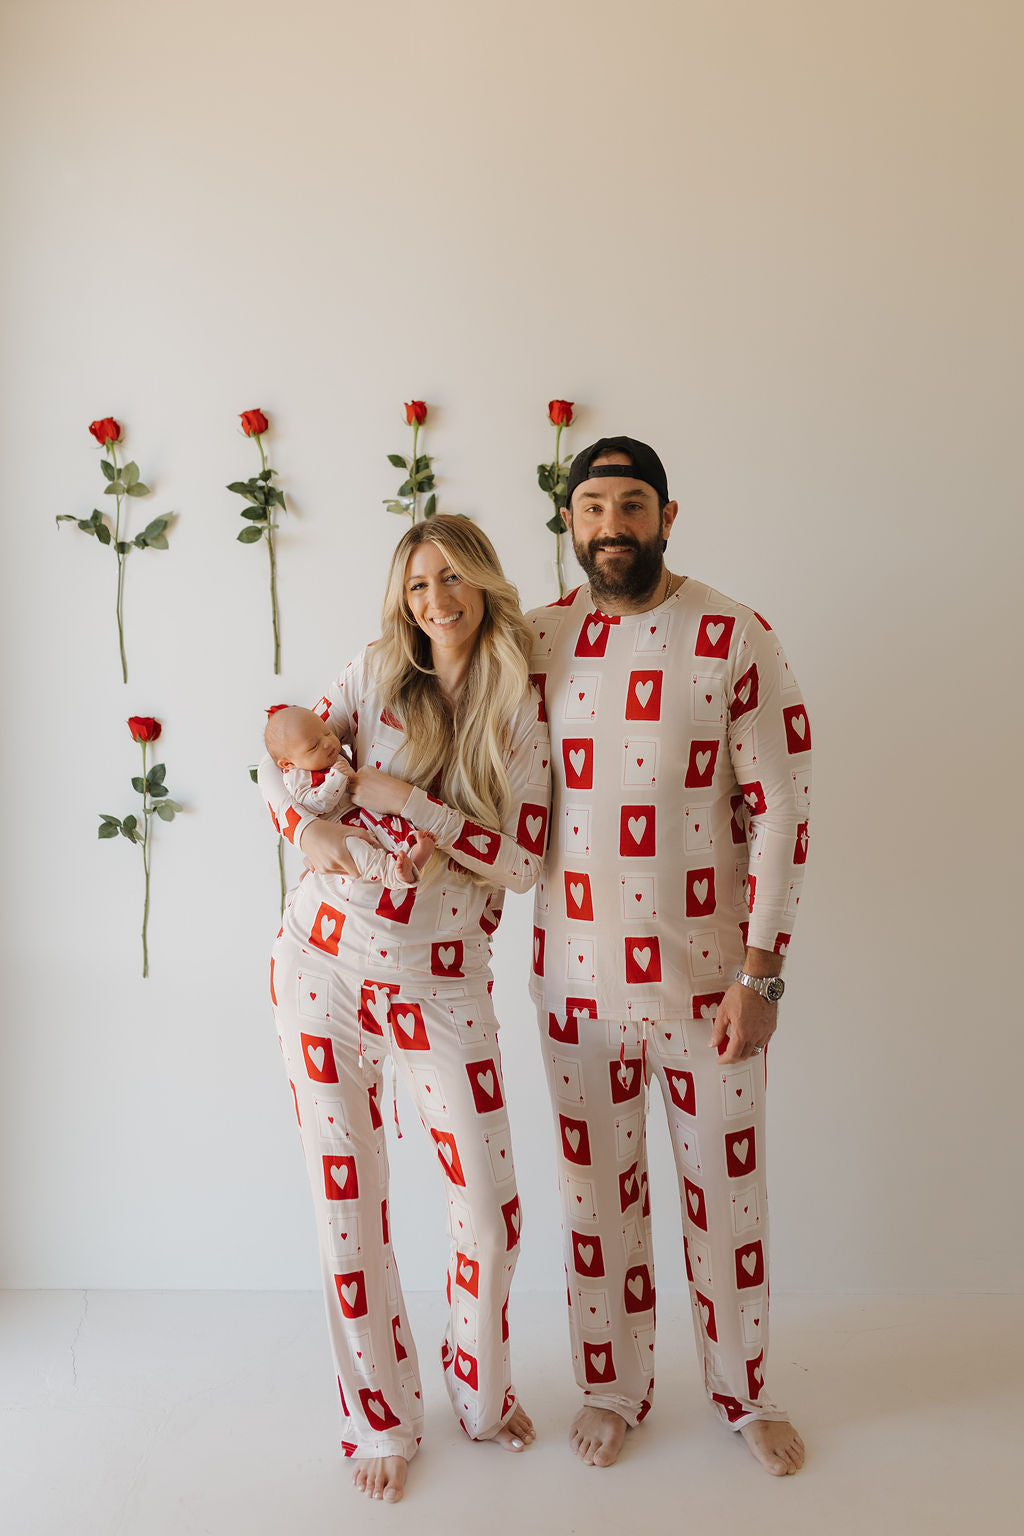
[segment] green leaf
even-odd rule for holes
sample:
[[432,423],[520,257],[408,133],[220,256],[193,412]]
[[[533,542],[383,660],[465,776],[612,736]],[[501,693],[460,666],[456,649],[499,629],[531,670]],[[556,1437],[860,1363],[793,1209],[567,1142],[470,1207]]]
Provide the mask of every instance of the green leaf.
[[251,486],[251,482],[245,482],[237,481],[229,484],[225,487],[230,491],[242,495],[249,495]]
[[116,496],[123,495],[126,489],[120,479],[116,479],[104,488],[104,494],[111,494]]
[[555,484],[555,473],[552,465],[543,464],[537,466],[538,481],[538,485],[545,493],[549,494],[553,491]]
[[411,509],[411,505],[395,500],[386,500],[383,504],[388,512],[398,515],[409,516]]
[[144,531],[147,538],[152,538],[159,534],[164,532],[170,519],[166,517],[158,517],[150,522],[146,527]]
[[117,542],[117,549],[120,554],[126,554],[132,546],[128,541],[122,541]]
[[140,793],[144,793],[146,786],[145,782],[141,776],[133,776],[131,782],[134,789]]
[[162,802],[155,807],[156,815],[163,821],[168,822],[174,819],[175,811],[174,807],[167,802]]
[[390,464],[397,468],[409,469],[408,460],[400,454],[389,453],[387,457]]
[[80,521],[72,514],[56,514],[56,520],[58,524],[62,521],[71,521],[75,522]]
[[91,520],[78,520],[78,527],[83,531],[90,535],[95,534],[95,527]]
[[418,489],[422,492],[430,491],[434,489],[436,483],[434,475],[430,474],[423,477],[418,480]]
[[147,547],[149,542],[143,532],[137,535],[132,542],[138,548],[143,549]]
[[100,813],[102,822],[110,823],[119,826],[120,826],[120,819],[107,813]]
[[162,535],[158,535],[147,540],[148,547],[156,549],[166,549],[169,547],[166,537]]
[[275,475],[276,471],[272,467],[268,466],[254,478],[259,481],[269,481],[271,477]]
[[149,494],[149,487],[140,481],[127,487],[127,494],[131,497],[141,497]]
[[108,546],[111,542],[111,533],[109,528],[105,523],[100,523],[95,528],[95,534],[101,545]]
[[162,763],[153,764],[147,775],[147,782],[151,784],[158,783],[163,783],[166,777],[166,765]]
[[258,770],[256,766],[250,765],[248,770],[251,782],[256,783],[258,782]]
[[136,461],[129,461],[122,467],[121,476],[127,489],[138,482],[140,477],[138,467]]
[[169,792],[165,786],[161,784],[151,786],[149,792],[152,798],[157,799],[168,795]]
[[105,477],[108,481],[112,481],[116,475],[116,471],[114,465],[104,458],[101,462],[101,469]]
[[271,503],[279,505],[284,510],[286,510],[285,503],[285,497],[283,492],[276,488],[269,488],[269,492]]
[[156,808],[159,810],[165,808],[169,808],[177,812],[182,812],[183,808],[181,804],[171,798],[161,802],[161,806]]
[[243,518],[254,521],[265,521],[267,513],[265,507],[255,506],[251,506],[241,509],[240,514]]
[[424,512],[424,518],[428,519],[434,516],[436,512],[436,494],[431,494],[426,502]]
[[123,821],[121,825],[123,830],[134,831],[137,826],[137,817],[131,812]]
[[415,460],[412,467],[414,471],[419,473],[426,472],[430,472],[431,462],[431,457],[426,455],[418,455]]
[[99,839],[108,839],[117,836],[120,829],[120,823],[102,822],[98,828],[97,833]]
[[560,534],[566,531],[566,525],[562,517],[560,512],[556,512],[554,516],[546,522],[545,526],[554,533]]
[[237,537],[238,542],[248,544],[258,541],[262,536],[262,528],[252,527],[250,526],[242,530]]
[[412,479],[407,478],[398,489],[397,495],[400,497],[412,495],[415,489]]

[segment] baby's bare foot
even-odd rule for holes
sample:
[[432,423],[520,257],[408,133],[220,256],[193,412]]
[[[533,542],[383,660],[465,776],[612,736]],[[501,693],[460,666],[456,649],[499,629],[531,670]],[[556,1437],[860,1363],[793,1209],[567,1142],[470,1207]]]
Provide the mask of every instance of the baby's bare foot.
[[510,1451],[520,1452],[536,1438],[533,1423],[518,1402],[511,1416],[493,1438],[494,1443]]
[[790,1475],[798,1471],[803,1464],[805,1450],[803,1441],[789,1421],[772,1421],[764,1419],[756,1419],[741,1427],[740,1432],[754,1456],[771,1475],[778,1476]]
[[577,1455],[585,1464],[603,1467],[611,1466],[617,1458],[624,1441],[627,1424],[624,1418],[612,1410],[584,1406],[573,1420],[570,1429],[570,1441]]
[[425,833],[417,833],[410,847],[410,856],[413,864],[418,871],[422,871],[428,862],[435,849],[435,841],[432,835]]
[[358,1458],[353,1475],[353,1483],[356,1488],[371,1498],[395,1503],[402,1498],[405,1484],[408,1465],[406,1458],[395,1455],[391,1456]]

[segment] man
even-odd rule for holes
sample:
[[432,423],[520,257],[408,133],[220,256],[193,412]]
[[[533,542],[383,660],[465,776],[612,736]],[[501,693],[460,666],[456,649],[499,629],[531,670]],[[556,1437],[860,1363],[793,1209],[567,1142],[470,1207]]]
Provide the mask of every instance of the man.
[[550,724],[554,789],[550,844],[536,899],[532,991],[537,1003],[557,1137],[574,1369],[585,1398],[570,1440],[584,1463],[608,1467],[652,1404],[655,1300],[645,1145],[646,1085],[655,1076],[662,1087],[679,1175],[687,1278],[708,1396],[723,1423],[740,1431],[754,1455],[775,1476],[797,1471],[804,1444],[765,1386],[768,1292],[764,1146],[764,1050],[776,1027],[781,968],[793,927],[807,845],[810,730],[802,698],[774,632],[760,615],[693,578],[671,574],[662,559],[677,512],[658,454],[630,437],[603,438],[576,457],[570,470],[566,516],[576,555],[590,583],[528,616],[535,630],[534,675]]

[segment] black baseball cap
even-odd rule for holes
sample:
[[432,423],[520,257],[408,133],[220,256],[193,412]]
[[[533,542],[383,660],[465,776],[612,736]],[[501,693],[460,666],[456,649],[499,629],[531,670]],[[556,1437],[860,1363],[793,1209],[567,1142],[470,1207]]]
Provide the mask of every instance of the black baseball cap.
[[[666,471],[657,453],[648,445],[627,436],[603,437],[576,455],[570,468],[566,494],[566,505],[570,506],[575,489],[590,478],[613,476],[632,478],[650,486],[658,495],[660,502],[667,502],[669,498]],[[593,460],[614,452],[629,456],[630,464],[603,464],[592,470]]]

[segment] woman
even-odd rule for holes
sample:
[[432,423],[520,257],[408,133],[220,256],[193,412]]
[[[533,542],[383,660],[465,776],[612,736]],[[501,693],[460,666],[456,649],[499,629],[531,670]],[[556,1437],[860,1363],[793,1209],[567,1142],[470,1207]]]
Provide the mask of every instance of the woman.
[[546,837],[549,800],[547,726],[526,669],[531,635],[488,538],[469,520],[442,515],[409,529],[394,553],[383,609],[383,637],[355,659],[315,708],[354,753],[354,801],[381,818],[399,814],[436,839],[437,852],[417,887],[394,891],[345,874],[344,827],[310,817],[285,794],[278,769],[265,758],[259,780],[277,821],[313,865],[292,893],[271,962],[272,995],[317,1211],[326,1306],[345,1422],[343,1448],[360,1462],[353,1482],[372,1497],[398,1500],[422,1425],[420,1382],[388,1230],[387,1157],[382,1115],[382,1064],[389,1051],[415,1102],[445,1176],[452,1243],[448,1279],[451,1312],[441,1353],[447,1387],[460,1422],[472,1439],[493,1439],[515,1451],[534,1438],[531,1422],[516,1400],[510,1380],[506,1304],[518,1252],[520,1217],[502,1087],[496,1021],[490,1000],[490,936],[499,921],[504,890],[526,891],[538,878]]

